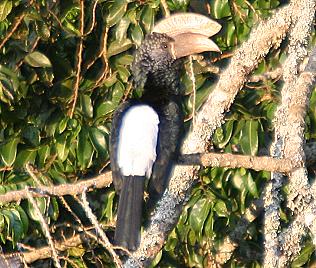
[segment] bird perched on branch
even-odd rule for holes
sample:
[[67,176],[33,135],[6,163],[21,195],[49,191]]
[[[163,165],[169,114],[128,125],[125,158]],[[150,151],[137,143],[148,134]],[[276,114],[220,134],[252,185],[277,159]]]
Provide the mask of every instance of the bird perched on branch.
[[221,27],[218,23],[204,16],[191,13],[181,13],[170,17],[163,20],[154,27],[152,33],[148,34],[137,51],[132,65],[133,87],[142,91],[142,96],[138,99],[131,99],[120,105],[113,117],[110,142],[112,175],[115,188],[120,195],[118,208],[117,221],[114,240],[115,244],[126,248],[131,251],[135,250],[139,243],[145,179],[149,179],[148,186],[149,198],[157,198],[163,193],[166,187],[174,159],[178,152],[182,134],[183,116],[181,109],[180,74],[183,63],[183,58],[189,55],[206,51],[219,51],[217,45],[208,38],[217,33]]

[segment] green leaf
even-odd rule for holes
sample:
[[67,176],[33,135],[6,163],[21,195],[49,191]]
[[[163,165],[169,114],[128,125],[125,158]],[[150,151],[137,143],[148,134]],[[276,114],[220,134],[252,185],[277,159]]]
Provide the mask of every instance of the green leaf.
[[[47,207],[47,202],[45,198],[41,197],[37,198],[35,198],[35,201],[42,215],[44,215]],[[27,204],[28,204],[27,208],[27,212],[30,218],[35,221],[39,221],[40,219],[36,212],[34,207],[30,201],[28,201]]]
[[114,85],[115,83],[116,81],[117,83],[117,73],[113,73],[113,74],[108,77],[108,78],[104,80],[104,85],[108,88]]
[[119,81],[116,83],[115,84],[113,88],[112,99],[113,103],[119,104],[120,103],[125,91],[125,88],[123,83]]
[[92,162],[93,152],[93,148],[89,139],[89,132],[87,128],[83,126],[79,134],[78,145],[78,149],[77,153],[78,163],[82,170],[83,170],[91,166]]
[[204,234],[211,238],[212,239],[213,239],[215,235],[214,230],[214,226],[215,220],[214,222],[214,217],[213,213],[214,214],[213,210],[211,210],[204,224]]
[[139,47],[144,37],[144,35],[142,29],[139,25],[135,25],[131,33],[131,38],[133,42],[138,46],[136,47]]
[[108,57],[110,57],[116,55],[125,51],[132,47],[133,44],[131,40],[126,38],[127,39],[117,40],[116,40],[110,43],[108,50]]
[[34,51],[34,52],[29,53],[24,59],[26,63],[33,67],[50,67],[52,66],[50,61],[49,58],[42,53],[38,51]]
[[102,116],[106,116],[108,114],[112,112],[116,109],[117,105],[111,101],[104,101],[96,107],[96,117],[98,118]]
[[58,157],[62,162],[66,160],[67,157],[69,152],[69,147],[68,149],[66,140],[67,142],[68,133],[63,133],[57,137],[56,140],[56,148]]
[[305,246],[301,251],[299,255],[299,256],[296,257],[291,266],[291,268],[293,268],[306,267],[303,265],[307,264],[307,263],[311,256],[314,252],[315,251],[315,247],[311,242],[307,242]]
[[45,165],[46,161],[50,155],[50,146],[48,145],[43,145],[45,146],[41,146],[38,151],[38,158],[37,163],[39,164],[37,164],[39,168],[43,168]]
[[26,149],[24,150],[20,150],[16,157],[15,166],[16,168],[20,168],[24,167],[26,163],[34,164],[37,153],[37,150],[35,149]]
[[216,130],[213,136],[213,141],[215,145],[219,148],[225,148],[225,147],[229,142],[232,136],[233,130],[234,121],[233,120],[229,120],[221,127],[216,129]]
[[220,200],[218,200],[215,205],[214,207],[214,211],[216,212],[219,217],[227,217],[229,216],[227,207],[224,201]]
[[256,183],[255,182],[252,177],[250,172],[247,172],[247,175],[243,176],[244,182],[248,191],[256,198],[260,197],[259,196],[259,195]]
[[197,111],[207,99],[210,93],[214,87],[214,83],[209,82],[211,81],[207,81],[197,90],[196,94],[195,107]]
[[204,223],[210,211],[212,204],[207,198],[203,198],[199,200],[198,200],[192,208],[191,214],[190,215],[189,222],[196,235],[199,239],[202,237],[202,233],[204,225]]
[[5,221],[4,217],[1,213],[0,211],[0,232],[1,234],[4,229],[5,227]]
[[67,126],[67,125],[69,118],[70,117],[64,117],[64,119],[63,117],[59,123],[58,128],[58,132],[59,134],[63,133]]
[[20,214],[17,210],[13,209],[10,210],[10,211],[13,216],[14,221],[12,221],[12,240],[14,245],[23,238],[24,234],[24,228],[23,223],[21,219]]
[[149,33],[151,30],[153,26],[154,21],[154,17],[155,13],[154,14],[154,9],[147,5],[148,6],[144,6],[141,17],[141,21],[146,33]]
[[240,142],[241,147],[244,153],[253,156],[257,154],[258,148],[258,130],[259,122],[256,120],[249,120],[251,121],[246,121],[246,123],[242,130],[242,134]]
[[37,127],[30,125],[29,125],[23,129],[22,134],[23,138],[29,143],[34,146],[39,146],[40,142],[40,131]]
[[246,185],[245,187],[245,181],[244,183],[243,177],[238,170],[234,173],[232,180],[233,185],[238,189],[240,190],[240,191],[245,189]]
[[229,3],[228,5],[228,0],[215,0],[210,2],[211,6],[211,9],[213,13],[215,19],[219,19],[230,16],[231,15],[230,10]]
[[50,199],[50,204],[48,210],[48,214],[51,219],[55,221],[58,219],[59,213],[59,208],[58,203],[55,197],[54,197]]
[[21,221],[23,226],[23,230],[24,234],[26,234],[28,230],[29,226],[29,220],[26,213],[25,212],[20,206],[16,206],[16,210],[19,212]]
[[0,148],[0,150],[1,158],[5,165],[9,167],[13,164],[16,158],[17,150],[17,146],[19,142],[19,138],[12,138],[3,145]]
[[117,70],[120,78],[124,83],[128,82],[128,79],[130,75],[130,73],[126,67],[119,65],[118,67],[117,65]]
[[[116,66],[121,65],[125,66],[127,65],[131,65],[134,59],[133,55],[125,54],[121,54],[119,55],[118,55],[114,57],[113,56],[113,60]],[[113,82],[112,85],[114,84]]]
[[92,102],[90,96],[86,95],[81,95],[81,105],[82,111],[85,116],[89,118],[92,118],[93,116],[93,109]]
[[113,191],[108,194],[106,199],[105,200],[105,209],[104,207],[102,218],[105,217],[106,217],[107,220],[110,221],[113,219],[113,201],[115,196],[115,192]]
[[149,267],[150,268],[156,267],[156,265],[158,265],[162,257],[163,250],[160,250],[151,263]]
[[12,224],[13,220],[14,222],[14,217],[11,212],[11,211],[7,209],[3,209],[2,208],[1,213],[4,217],[5,221],[5,232],[4,230],[5,236],[5,240],[9,234],[11,234],[13,222]]
[[115,30],[115,34],[116,40],[120,41],[127,37],[127,31],[130,24],[130,19],[126,17],[123,17],[116,25]]
[[119,22],[119,21],[124,15],[126,11],[127,7],[127,2],[124,0],[116,0],[112,6],[110,7],[108,12],[109,12],[108,16],[106,18],[107,25],[108,27],[112,27],[114,25]]
[[0,22],[6,19],[6,18],[10,13],[12,9],[12,1],[10,1],[2,0],[0,3]]
[[108,153],[106,140],[103,131],[102,133],[99,129],[92,127],[89,130],[89,136],[93,146],[98,153],[100,158],[105,158],[105,155]]
[[1,212],[5,220],[5,227],[2,233],[1,234],[1,240],[4,240],[4,243],[11,232],[12,228],[12,221],[14,221],[14,219],[12,213],[7,209],[2,209]]

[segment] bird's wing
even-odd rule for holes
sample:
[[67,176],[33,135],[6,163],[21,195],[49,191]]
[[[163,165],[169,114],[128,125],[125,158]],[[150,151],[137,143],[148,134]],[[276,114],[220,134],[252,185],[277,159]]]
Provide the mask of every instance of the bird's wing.
[[144,104],[139,104],[131,107],[126,111],[122,119],[122,123],[120,129],[119,144],[117,152],[117,157],[118,165],[123,176],[145,176],[149,178],[151,174],[152,166],[156,158],[156,150],[158,134],[158,129],[159,119],[158,115],[154,109],[148,105]]
[[169,101],[164,107],[161,112],[159,130],[157,149],[157,157],[153,167],[151,178],[148,185],[148,191],[153,202],[162,195],[167,185],[170,173],[172,169],[173,165],[178,153],[184,133],[183,124],[183,116],[181,108],[178,103],[173,101]]
[[122,185],[122,175],[121,175],[117,161],[117,153],[118,145],[119,131],[121,126],[122,118],[125,113],[125,112],[133,103],[130,101],[126,101],[120,105],[114,113],[112,121],[112,124],[110,138],[110,158],[112,174],[112,179],[116,190],[118,193],[121,189]]
[[159,118],[157,113],[149,105],[141,104],[136,104],[132,105],[126,105],[116,113],[111,138],[111,152],[112,171],[114,184],[117,190],[121,190],[122,176],[145,176],[149,178],[151,174],[153,164],[156,158],[156,149],[157,143]]

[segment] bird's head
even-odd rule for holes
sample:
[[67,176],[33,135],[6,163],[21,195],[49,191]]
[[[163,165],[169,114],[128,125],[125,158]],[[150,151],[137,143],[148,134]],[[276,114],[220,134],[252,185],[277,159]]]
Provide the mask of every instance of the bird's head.
[[154,85],[160,87],[168,87],[169,83],[174,84],[175,80],[179,80],[179,73],[182,63],[181,59],[190,55],[207,51],[220,51],[218,47],[209,37],[217,33],[221,28],[220,24],[202,15],[190,13],[179,13],[161,21],[154,26],[152,33],[148,34],[137,51],[135,55],[134,61],[132,66],[133,80],[136,87],[143,88],[145,84]]
[[157,73],[164,70],[171,68],[176,60],[174,53],[174,39],[167,35],[162,33],[157,33],[153,32],[153,33],[147,35],[145,39],[140,46],[136,52],[132,68],[134,78],[134,82],[137,82],[137,79],[144,81],[146,80],[149,74]]

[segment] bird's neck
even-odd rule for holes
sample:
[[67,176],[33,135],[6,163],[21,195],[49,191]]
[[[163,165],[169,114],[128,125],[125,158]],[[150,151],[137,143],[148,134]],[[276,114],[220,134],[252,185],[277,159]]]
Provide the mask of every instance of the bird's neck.
[[156,71],[153,73],[148,73],[146,81],[143,90],[143,94],[140,100],[147,102],[153,102],[159,104],[159,102],[165,103],[168,99],[176,97],[180,95],[180,80],[181,64],[176,64],[171,68],[167,68],[163,70]]

